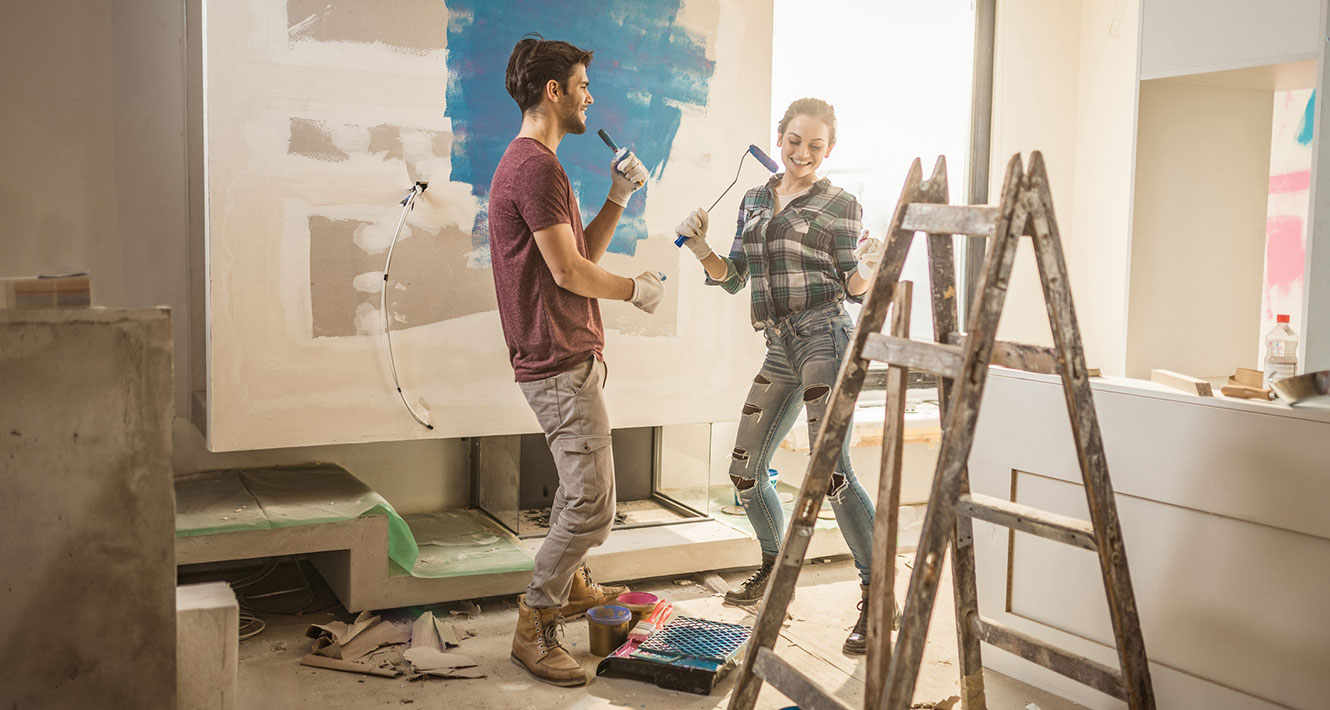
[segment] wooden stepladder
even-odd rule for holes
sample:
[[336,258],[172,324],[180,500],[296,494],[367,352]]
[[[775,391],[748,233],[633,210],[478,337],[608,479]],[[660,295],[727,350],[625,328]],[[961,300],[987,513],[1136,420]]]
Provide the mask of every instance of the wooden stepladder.
[[[959,645],[962,700],[965,710],[986,708],[979,642],[991,644],[1128,703],[1133,710],[1153,710],[1155,703],[1124,547],[1043,159],[1034,151],[1027,172],[1018,154],[1009,161],[998,207],[948,205],[945,161],[940,158],[926,183],[918,159],[912,164],[893,217],[883,258],[869,288],[849,352],[842,366],[729,706],[730,710],[752,709],[765,680],[806,709],[847,707],[773,651],[870,360],[889,362],[882,468],[874,530],[865,709],[904,710],[911,704],[944,559],[950,545]],[[979,519],[1098,553],[1118,654],[1118,669],[1063,651],[979,615],[971,519]],[[1061,376],[1091,518],[1084,521],[969,492],[968,464],[989,364]],[[905,385],[908,368],[938,374],[943,433],[935,476],[894,652],[890,642]],[[1055,344],[1052,348],[1000,342],[995,337],[1020,237],[1031,236]],[[927,232],[935,344],[908,340],[909,286],[898,281],[915,233]],[[955,233],[992,238],[965,334],[959,333],[952,238]],[[891,334],[881,333],[889,306],[894,313]]]

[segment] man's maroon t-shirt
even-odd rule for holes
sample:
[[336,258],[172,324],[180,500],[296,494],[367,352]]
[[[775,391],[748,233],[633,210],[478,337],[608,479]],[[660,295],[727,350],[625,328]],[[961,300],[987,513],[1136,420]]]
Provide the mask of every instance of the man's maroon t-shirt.
[[598,358],[603,350],[604,332],[597,301],[558,287],[534,239],[533,232],[561,223],[571,225],[579,254],[588,257],[580,212],[568,178],[554,153],[537,140],[521,137],[512,140],[496,169],[491,183],[488,220],[492,266],[501,321],[517,382],[527,382],[546,378],[568,369],[594,354]]

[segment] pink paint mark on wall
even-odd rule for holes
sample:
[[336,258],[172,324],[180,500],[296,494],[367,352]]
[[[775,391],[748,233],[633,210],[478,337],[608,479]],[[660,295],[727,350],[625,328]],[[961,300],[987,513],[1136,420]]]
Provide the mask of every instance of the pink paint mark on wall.
[[1301,192],[1309,189],[1310,181],[1310,170],[1271,175],[1269,183],[1269,190],[1270,194]]
[[1305,251],[1302,239],[1303,227],[1303,219],[1296,215],[1281,215],[1268,218],[1267,223],[1266,278],[1269,288],[1288,288],[1302,279],[1305,257]]

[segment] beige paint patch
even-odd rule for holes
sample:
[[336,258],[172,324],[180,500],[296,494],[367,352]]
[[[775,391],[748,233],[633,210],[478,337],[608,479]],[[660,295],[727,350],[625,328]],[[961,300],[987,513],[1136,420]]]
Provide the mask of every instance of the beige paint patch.
[[322,161],[339,162],[349,160],[349,155],[334,144],[326,122],[302,118],[290,118],[290,135],[288,143],[288,154],[300,155]]
[[287,153],[328,162],[344,162],[355,156],[367,155],[385,161],[404,161],[409,181],[429,181],[437,166],[450,156],[453,136],[445,131],[401,127],[393,124],[378,124],[367,128],[352,123],[336,123],[315,119],[292,117],[290,121],[290,135]]
[[[389,311],[395,328],[421,326],[498,309],[490,270],[469,269],[467,262],[472,249],[470,235],[452,227],[429,231],[417,225],[409,234],[405,228],[394,249],[388,296]],[[312,328],[314,337],[335,337],[382,333],[382,315],[379,311],[385,251],[368,252],[357,242],[357,235],[379,230],[382,225],[355,219],[335,219],[313,214],[308,219],[310,234],[310,281]]]
[[447,28],[447,10],[442,0],[287,0],[288,41],[292,46],[305,41],[322,42],[344,42],[385,45],[396,51],[416,55],[423,55],[443,49]]

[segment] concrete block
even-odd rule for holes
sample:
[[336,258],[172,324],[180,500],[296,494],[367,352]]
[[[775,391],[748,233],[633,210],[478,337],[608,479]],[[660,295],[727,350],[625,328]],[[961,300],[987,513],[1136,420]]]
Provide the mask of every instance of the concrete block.
[[176,706],[174,503],[171,445],[172,399],[172,332],[167,309],[127,310],[95,309],[0,311],[0,570],[0,708],[168,709]]
[[238,662],[238,602],[232,589],[224,581],[176,587],[177,665],[177,710],[233,710],[236,702]]

